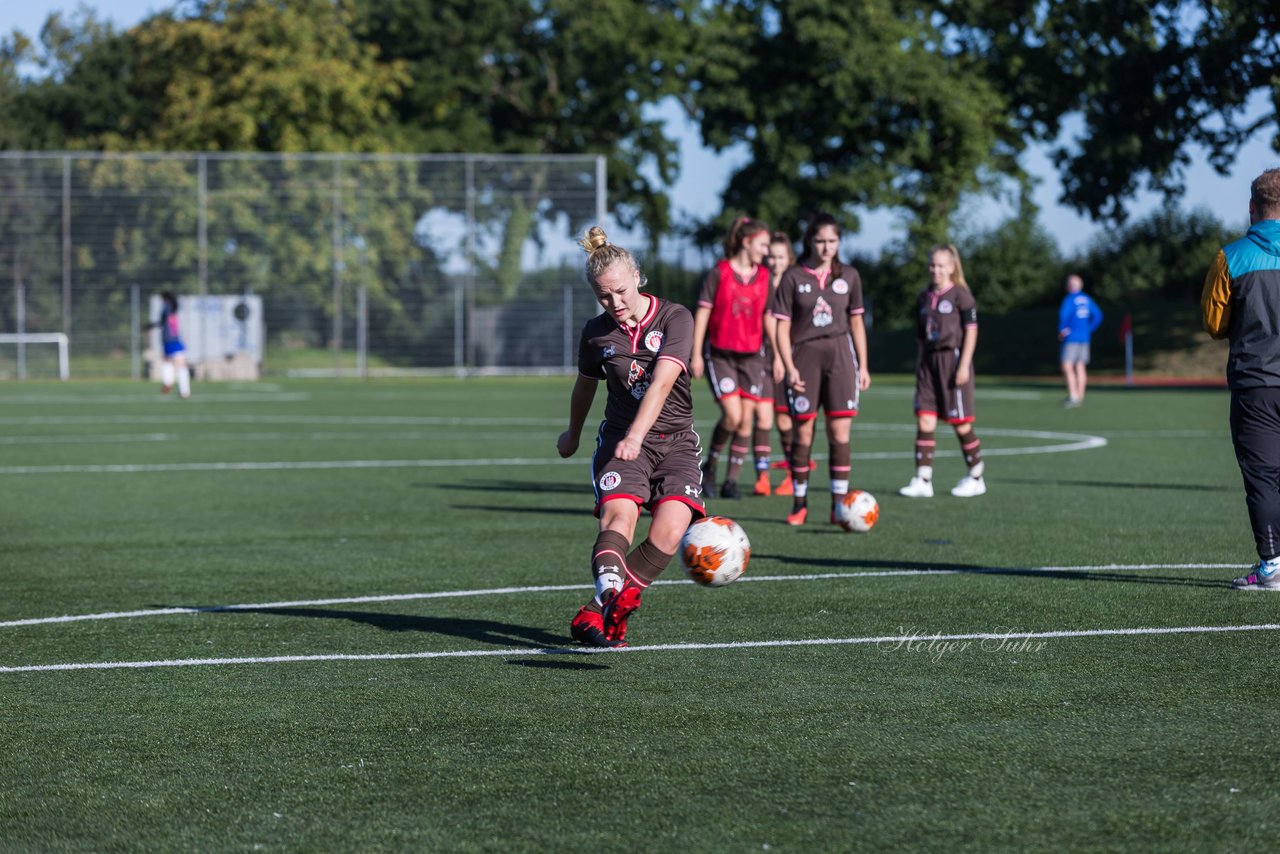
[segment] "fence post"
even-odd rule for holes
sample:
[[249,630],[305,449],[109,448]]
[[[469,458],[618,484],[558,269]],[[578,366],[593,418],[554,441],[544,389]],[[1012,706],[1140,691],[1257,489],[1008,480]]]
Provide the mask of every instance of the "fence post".
[[466,338],[466,364],[472,366],[476,365],[475,314],[475,257],[476,247],[475,232],[476,228],[475,205],[475,173],[474,158],[468,157],[465,162],[466,248],[466,312],[468,324]]
[[198,262],[199,293],[202,303],[200,313],[200,348],[198,361],[189,358],[188,367],[193,371],[200,370],[196,375],[203,379],[209,375],[202,369],[209,356],[209,341],[207,315],[203,305],[203,297],[208,296],[209,286],[208,257],[208,164],[207,155],[202,154],[197,157],[198,173]]
[[26,379],[26,362],[25,343],[22,337],[25,332],[25,286],[20,277],[15,283],[15,320],[18,337],[16,346],[17,366],[17,378],[21,381]]
[[573,345],[572,313],[573,301],[573,288],[566,285],[563,289],[563,333],[562,366],[567,371],[572,367]]
[[130,340],[131,362],[131,380],[141,380],[141,328],[140,305],[140,288],[137,284],[130,286]]
[[465,373],[464,354],[464,296],[465,284],[455,284],[454,295],[454,362],[455,372],[460,376]]
[[343,286],[342,267],[342,214],[341,191],[341,158],[335,157],[333,175],[333,202],[334,208],[332,228],[332,289],[333,311],[333,329],[332,333],[336,376],[342,376],[342,290]]
[[357,289],[357,325],[356,332],[357,340],[356,344],[357,354],[357,375],[362,380],[367,379],[368,374],[367,367],[368,312],[367,301],[367,288],[362,284]]
[[71,333],[71,222],[70,189],[70,157],[65,155],[62,159],[62,176],[62,332],[69,337]]

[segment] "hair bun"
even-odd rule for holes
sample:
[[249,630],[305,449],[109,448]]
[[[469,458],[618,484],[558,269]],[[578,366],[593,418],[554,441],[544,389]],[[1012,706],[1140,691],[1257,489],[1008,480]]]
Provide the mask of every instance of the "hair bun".
[[583,248],[585,252],[589,255],[595,252],[608,244],[606,233],[600,226],[592,226],[579,241],[579,245]]

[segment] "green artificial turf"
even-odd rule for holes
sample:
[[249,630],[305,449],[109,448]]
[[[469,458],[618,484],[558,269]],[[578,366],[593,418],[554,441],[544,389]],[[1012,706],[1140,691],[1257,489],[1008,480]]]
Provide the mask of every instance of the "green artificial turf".
[[[0,573],[0,801],[0,850],[244,850],[637,851],[1062,850],[1231,850],[1270,846],[1278,833],[1275,628],[1227,632],[1202,629],[1280,625],[1280,597],[1228,589],[1254,556],[1221,390],[1095,388],[1082,409],[1063,411],[1058,387],[979,380],[977,430],[986,451],[988,495],[965,501],[946,494],[963,472],[953,435],[941,428],[934,500],[897,497],[912,471],[911,389],[905,377],[877,377],[854,428],[853,485],[877,495],[883,513],[872,533],[850,536],[826,524],[825,457],[819,459],[809,525],[786,527],[787,497],[711,500],[711,510],[738,519],[753,541],[753,557],[745,579],[719,591],[695,587],[673,565],[632,620],[628,650],[593,654],[568,649],[567,621],[589,593],[590,443],[569,463],[555,457],[572,378],[441,379],[198,385],[190,402],[160,398],[149,384],[28,383],[0,386],[0,474],[6,495]],[[709,437],[715,408],[698,385],[699,431]],[[1175,629],[1169,634],[1084,634],[1129,629]]]

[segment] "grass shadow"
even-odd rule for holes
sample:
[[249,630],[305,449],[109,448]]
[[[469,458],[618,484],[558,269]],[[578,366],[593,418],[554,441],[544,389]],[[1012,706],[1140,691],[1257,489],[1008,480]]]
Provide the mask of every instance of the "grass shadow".
[[960,574],[1007,576],[1057,581],[1064,580],[1099,582],[1117,582],[1135,584],[1156,584],[1210,588],[1229,588],[1229,582],[1217,582],[1196,578],[1162,575],[1142,575],[1137,572],[1091,571],[1064,569],[1049,570],[1026,567],[995,567],[972,564],[937,562],[912,562],[873,560],[821,559],[802,558],[789,555],[771,555],[759,554],[752,557],[777,561],[783,564],[822,568],[828,571],[853,570],[891,570],[942,571]]

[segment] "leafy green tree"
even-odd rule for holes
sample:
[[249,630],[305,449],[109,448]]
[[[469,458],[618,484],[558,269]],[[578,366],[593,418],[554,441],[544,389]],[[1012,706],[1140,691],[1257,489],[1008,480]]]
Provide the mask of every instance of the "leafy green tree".
[[[676,175],[676,146],[647,108],[679,88],[690,32],[677,3],[601,0],[593,4],[556,0],[352,0],[360,38],[377,46],[384,61],[404,62],[411,80],[396,100],[396,111],[409,147],[416,151],[540,154],[602,154],[608,157],[609,195],[614,214],[626,225],[643,224],[654,239],[669,226],[669,204],[665,191]],[[517,226],[529,214],[517,212]]]
[[[1196,5],[1168,0],[1126,0],[1109,3],[1081,0],[1029,4],[1005,0],[961,0],[936,6],[958,49],[985,68],[983,74],[1006,99],[1011,124],[1025,141],[1054,141],[1069,117],[1082,120],[1081,133],[1053,152],[1064,184],[1063,201],[1096,219],[1125,220],[1128,203],[1139,190],[1152,189],[1172,200],[1184,190],[1187,169],[1202,150],[1212,166],[1225,175],[1243,142],[1270,128],[1273,147],[1280,152],[1280,75],[1280,7],[1269,0],[1210,0]],[[1276,109],[1249,120],[1249,99],[1257,93],[1267,93]]]

